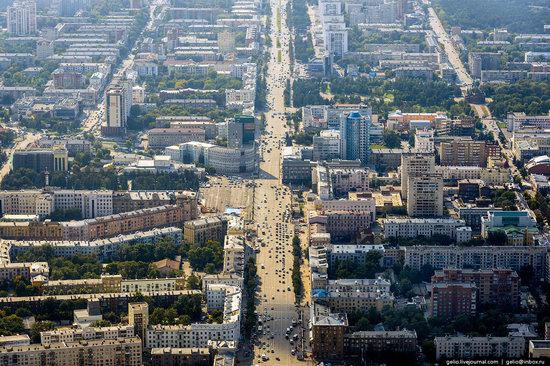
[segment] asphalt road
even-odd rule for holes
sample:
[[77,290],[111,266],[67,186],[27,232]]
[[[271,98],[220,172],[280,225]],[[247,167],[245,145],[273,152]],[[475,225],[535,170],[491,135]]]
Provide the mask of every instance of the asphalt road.
[[[284,99],[283,95],[286,83],[290,76],[290,68],[289,49],[290,35],[286,25],[286,0],[271,0],[272,18],[270,36],[272,40],[280,39],[280,49],[274,41],[270,51],[270,59],[268,65],[268,86],[267,101],[270,109],[266,114],[266,129],[262,138],[263,160],[260,164],[259,177],[256,182],[254,197],[254,218],[257,229],[258,237],[263,243],[257,257],[258,275],[260,284],[257,296],[257,311],[262,319],[274,319],[264,322],[262,333],[257,336],[252,358],[239,364],[261,364],[284,365],[296,364],[297,360],[291,353],[299,341],[292,345],[285,337],[286,329],[292,325],[292,319],[297,319],[299,308],[295,306],[295,299],[292,285],[291,274],[293,261],[292,250],[292,240],[294,233],[294,226],[290,218],[291,206],[291,194],[290,189],[282,185],[280,174],[281,155],[285,133],[290,130],[286,125]],[[269,361],[261,361],[263,353],[269,357]],[[296,328],[289,334],[302,333]]]
[[472,86],[473,80],[465,68],[464,65],[460,59],[460,54],[452,42],[450,37],[444,28],[434,9],[431,7],[428,9],[430,26],[438,38],[439,41],[445,49],[449,62],[454,69],[461,83],[465,84],[462,89],[463,93]]

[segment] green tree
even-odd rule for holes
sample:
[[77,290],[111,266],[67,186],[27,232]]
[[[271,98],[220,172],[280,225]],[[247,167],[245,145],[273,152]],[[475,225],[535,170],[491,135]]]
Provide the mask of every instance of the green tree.
[[383,139],[384,145],[388,148],[399,148],[401,145],[401,140],[400,136],[394,131],[392,130],[384,130],[383,135]]

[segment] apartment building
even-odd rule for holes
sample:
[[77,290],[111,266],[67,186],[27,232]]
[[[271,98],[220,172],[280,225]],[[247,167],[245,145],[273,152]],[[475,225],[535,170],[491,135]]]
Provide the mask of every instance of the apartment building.
[[341,149],[340,132],[336,130],[321,130],[319,136],[313,136],[313,161],[329,160],[338,159],[341,157]]
[[371,222],[376,221],[376,205],[375,200],[370,192],[348,192],[348,199],[332,200],[319,200],[315,201],[315,208],[321,211],[350,211],[358,213],[362,213],[370,216]]
[[407,191],[407,212],[410,217],[439,217],[443,216],[443,181],[441,176],[434,174],[424,174],[422,175],[408,176]]
[[436,355],[437,361],[443,357],[450,359],[478,359],[482,358],[499,359],[518,359],[524,357],[526,352],[525,341],[523,337],[467,337],[463,336],[451,337],[435,337]]
[[346,313],[333,312],[330,307],[317,303],[313,303],[310,308],[310,320],[312,327],[311,333],[312,335],[312,353],[315,358],[340,358],[344,356],[344,335],[348,327],[348,321]]
[[250,251],[245,241],[244,236],[238,235],[226,235],[225,238],[223,247],[224,249],[224,255],[223,272],[228,273],[243,274],[248,256]]
[[380,277],[373,279],[349,279],[329,280],[326,285],[325,290],[331,292],[331,291],[340,292],[365,292],[385,294],[390,294],[390,288],[391,282]]
[[429,238],[435,235],[442,235],[447,236],[458,243],[469,241],[471,238],[472,232],[471,228],[467,227],[464,220],[448,219],[433,219],[411,218],[387,218],[383,221],[384,235],[386,238],[395,237],[415,238],[421,236]]
[[235,274],[222,272],[218,274],[210,274],[212,275],[207,274],[202,277],[202,288],[205,289],[212,284],[224,284],[229,286],[233,286],[243,288],[243,277]]
[[341,168],[335,167],[328,170],[332,192],[336,196],[346,195],[351,191],[356,191],[361,192],[368,191],[370,180],[369,176],[370,170],[366,168]]
[[[223,321],[221,324],[215,323],[194,323],[190,325],[174,325],[170,326],[158,325],[152,325],[147,328],[146,343],[146,348],[160,348],[164,347],[181,348],[188,348],[207,347],[209,341],[229,341],[238,342],[241,336],[240,331],[241,308],[242,298],[241,289],[236,287],[221,285],[215,285],[214,292],[220,290],[220,286],[224,286],[222,303],[223,305]],[[206,291],[207,304],[209,308],[215,308],[219,305],[217,296],[209,294],[209,287]]]
[[[9,263],[9,258],[0,258],[0,282],[5,281],[12,283],[16,277],[20,276],[27,280],[32,282],[39,279],[40,281],[47,280],[49,276],[49,266],[47,262],[29,262]],[[0,250],[4,256],[7,251],[3,248]]]
[[166,348],[155,348],[151,349],[151,365],[154,366],[210,366],[214,364],[214,350],[210,348]]
[[404,264],[414,269],[420,270],[425,265],[431,265],[434,269],[455,268],[489,269],[496,268],[508,268],[517,272],[524,266],[532,266],[536,278],[541,278],[545,272],[547,248],[542,246],[486,246],[470,247],[448,246],[413,246],[404,248]]
[[31,0],[16,0],[13,4],[7,7],[6,13],[7,27],[8,33],[12,36],[31,36],[36,34],[37,30],[36,7],[36,2]]
[[196,192],[188,191],[129,191],[127,192],[113,192],[113,212],[114,214],[167,205],[176,205],[182,207],[183,211],[183,221],[195,219],[199,216],[198,197]]
[[106,238],[133,233],[139,231],[172,226],[180,227],[183,223],[183,208],[173,205],[167,205],[152,208],[134,211],[79,221],[61,222],[0,222],[0,237],[7,239],[21,240],[72,241],[86,241],[97,238]]
[[416,354],[417,342],[417,335],[415,331],[403,330],[395,331],[357,331],[344,335],[344,347],[346,354],[358,356],[365,354],[372,355],[390,353],[397,353],[403,356],[403,354]]
[[430,314],[430,316],[443,320],[451,320],[461,315],[475,315],[477,306],[477,289],[475,283],[459,283],[443,281],[432,284]]
[[147,328],[149,324],[149,307],[148,303],[144,302],[137,302],[133,303],[128,303],[128,321],[129,325],[133,328],[135,334],[141,338],[143,344],[145,344],[147,333]]
[[546,129],[550,128],[550,115],[542,115],[536,116],[528,115],[524,112],[508,112],[506,121],[508,127],[508,131],[512,132],[523,127],[529,126],[539,128]]
[[495,268],[491,269],[476,270],[470,269],[453,269],[447,268],[435,272],[431,279],[432,283],[450,282],[457,283],[473,283],[476,285],[478,302],[485,304],[495,304],[517,308],[520,301],[520,279],[517,273],[510,269]]
[[83,364],[90,366],[120,365],[121,366],[141,366],[142,362],[142,349],[141,340],[135,336],[131,338],[86,340],[74,342],[68,342],[52,343],[48,345],[32,344],[27,346],[7,347],[0,347],[0,364],[7,366],[53,364],[67,366],[79,366]]
[[330,233],[334,241],[348,241],[355,238],[365,229],[369,228],[373,220],[373,213],[356,212],[351,210],[343,211],[335,211],[325,210],[321,212],[313,211],[309,212],[309,223],[312,224],[319,223],[325,225],[326,231]]
[[424,129],[422,130],[417,130],[414,136],[414,151],[418,152],[431,153],[435,152],[434,129]]
[[369,252],[377,251],[382,254],[385,252],[383,245],[377,244],[373,245],[365,244],[344,244],[327,244],[325,247],[327,260],[330,265],[333,266],[339,261],[351,261],[359,265],[365,264]]
[[204,142],[206,133],[204,129],[196,128],[156,128],[148,131],[148,147],[154,149],[161,149],[170,146],[192,141]]
[[77,342],[83,340],[91,340],[110,339],[115,340],[121,338],[131,338],[135,337],[134,328],[132,325],[115,325],[117,326],[99,327],[82,327],[58,328],[54,330],[40,332],[41,344],[45,346],[54,343]]
[[227,232],[227,227],[228,221],[225,217],[217,216],[215,217],[208,217],[185,222],[184,227],[184,240],[189,243],[198,245],[203,244],[210,240],[222,243]]
[[486,141],[477,141],[470,138],[461,138],[446,142],[441,142],[439,147],[440,165],[445,166],[449,165],[454,166],[479,166],[484,167],[486,165],[488,154],[488,150]]
[[349,313],[356,312],[373,307],[380,311],[386,306],[393,307],[395,298],[391,293],[363,292],[357,291],[341,292],[334,290],[336,291],[320,291],[312,296],[313,300],[329,307],[333,311]]
[[55,256],[70,257],[77,254],[86,255],[94,255],[101,260],[106,260],[115,257],[122,245],[129,244],[134,244],[138,243],[145,244],[154,244],[158,241],[164,238],[171,238],[177,244],[181,243],[182,239],[182,230],[175,227],[165,227],[167,228],[154,229],[142,232],[135,232],[131,234],[117,236],[110,238],[87,241],[58,241],[54,240],[30,241],[5,240],[0,241],[0,248],[4,248],[14,258],[19,254],[40,246],[50,246]]
[[403,197],[408,197],[409,178],[421,175],[434,173],[435,167],[435,158],[433,153],[403,153],[401,157],[401,192]]
[[445,182],[454,182],[465,179],[480,179],[490,186],[501,186],[510,181],[510,174],[508,169],[500,168],[487,168],[475,166],[436,166],[435,169],[436,174],[440,174]]

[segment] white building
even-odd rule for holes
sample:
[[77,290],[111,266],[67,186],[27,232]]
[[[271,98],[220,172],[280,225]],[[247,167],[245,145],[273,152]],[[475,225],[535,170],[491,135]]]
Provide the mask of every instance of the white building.
[[511,359],[518,359],[525,356],[526,344],[524,337],[472,337],[459,336],[455,337],[435,337],[436,355],[437,360],[443,357],[450,359],[456,359],[489,358],[494,359],[498,358]]
[[444,235],[449,237],[459,243],[465,242],[471,240],[472,231],[470,227],[465,226],[465,220],[447,219],[433,219],[411,218],[386,218],[383,223],[385,238],[394,237],[398,237],[415,238],[421,236],[429,238],[435,235]]
[[417,152],[421,152],[432,153],[435,151],[434,134],[434,129],[424,129],[422,130],[417,130],[415,134],[414,141],[415,139],[415,145],[414,150]]
[[238,235],[226,235],[224,243],[224,254],[223,273],[229,273],[242,274],[246,263],[246,259],[247,255],[246,250],[247,245],[246,245],[244,236]]
[[109,190],[93,191],[69,190],[56,190],[54,194],[54,209],[56,210],[65,211],[75,209],[79,209],[81,212],[82,218],[92,218],[105,216],[113,214],[113,192]]
[[33,35],[37,32],[36,11],[36,2],[32,0],[16,0],[12,5],[7,7],[7,13],[6,11],[8,33],[13,36],[28,36]]
[[54,55],[54,42],[50,40],[45,39],[41,39],[37,41],[36,46],[36,54],[37,60],[44,60]]
[[435,166],[435,170],[436,174],[441,175],[444,181],[457,181],[467,179],[482,179],[487,185],[494,186],[501,186],[510,181],[510,175],[508,169],[500,168],[486,168],[474,166]]
[[415,176],[434,172],[435,168],[435,157],[433,153],[403,153],[401,160],[401,191],[403,197],[407,197],[408,193],[408,185],[410,176]]
[[407,212],[410,217],[438,217],[443,216],[443,181],[441,176],[434,174],[427,174],[425,175],[408,177]]
[[137,85],[132,88],[132,103],[135,104],[141,104],[145,102],[145,90],[142,86]]
[[360,265],[365,264],[369,252],[376,251],[384,254],[384,249],[383,245],[377,244],[373,245],[367,244],[328,244],[325,248],[326,259],[331,266],[335,265],[337,261],[351,261]]
[[408,266],[412,269],[420,270],[424,265],[431,265],[434,269],[453,268],[470,268],[477,269],[508,268],[518,271],[524,266],[532,266],[536,277],[542,277],[545,270],[547,248],[542,246],[490,246],[470,247],[448,246],[414,246],[404,248],[405,254],[404,264]]
[[40,332],[41,340],[41,345],[49,345],[53,343],[66,342],[71,342],[83,340],[108,339],[129,338],[134,337],[134,327],[131,325],[116,325],[118,326],[100,327],[82,327],[60,328],[53,330]]
[[340,136],[340,132],[337,130],[324,130],[320,132],[320,136],[313,136],[313,160],[316,161],[327,160],[331,160],[340,158],[341,145]]
[[[214,309],[219,307],[223,301],[223,321],[221,324],[215,323],[194,323],[190,325],[173,325],[169,326],[157,325],[150,326],[147,330],[146,343],[146,348],[188,348],[207,347],[209,341],[229,341],[238,342],[240,339],[240,328],[242,296],[240,288],[232,286],[220,285],[211,285],[206,290],[206,295],[208,308]],[[223,295],[223,299],[219,298],[218,295]],[[212,290],[208,289],[212,286]]]

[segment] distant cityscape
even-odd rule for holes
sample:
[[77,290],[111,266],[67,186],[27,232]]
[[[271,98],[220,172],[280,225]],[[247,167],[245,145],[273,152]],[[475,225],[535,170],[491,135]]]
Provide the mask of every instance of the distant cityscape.
[[550,3],[537,0],[268,0],[0,0],[0,366],[95,366],[368,365],[547,364],[550,354]]

